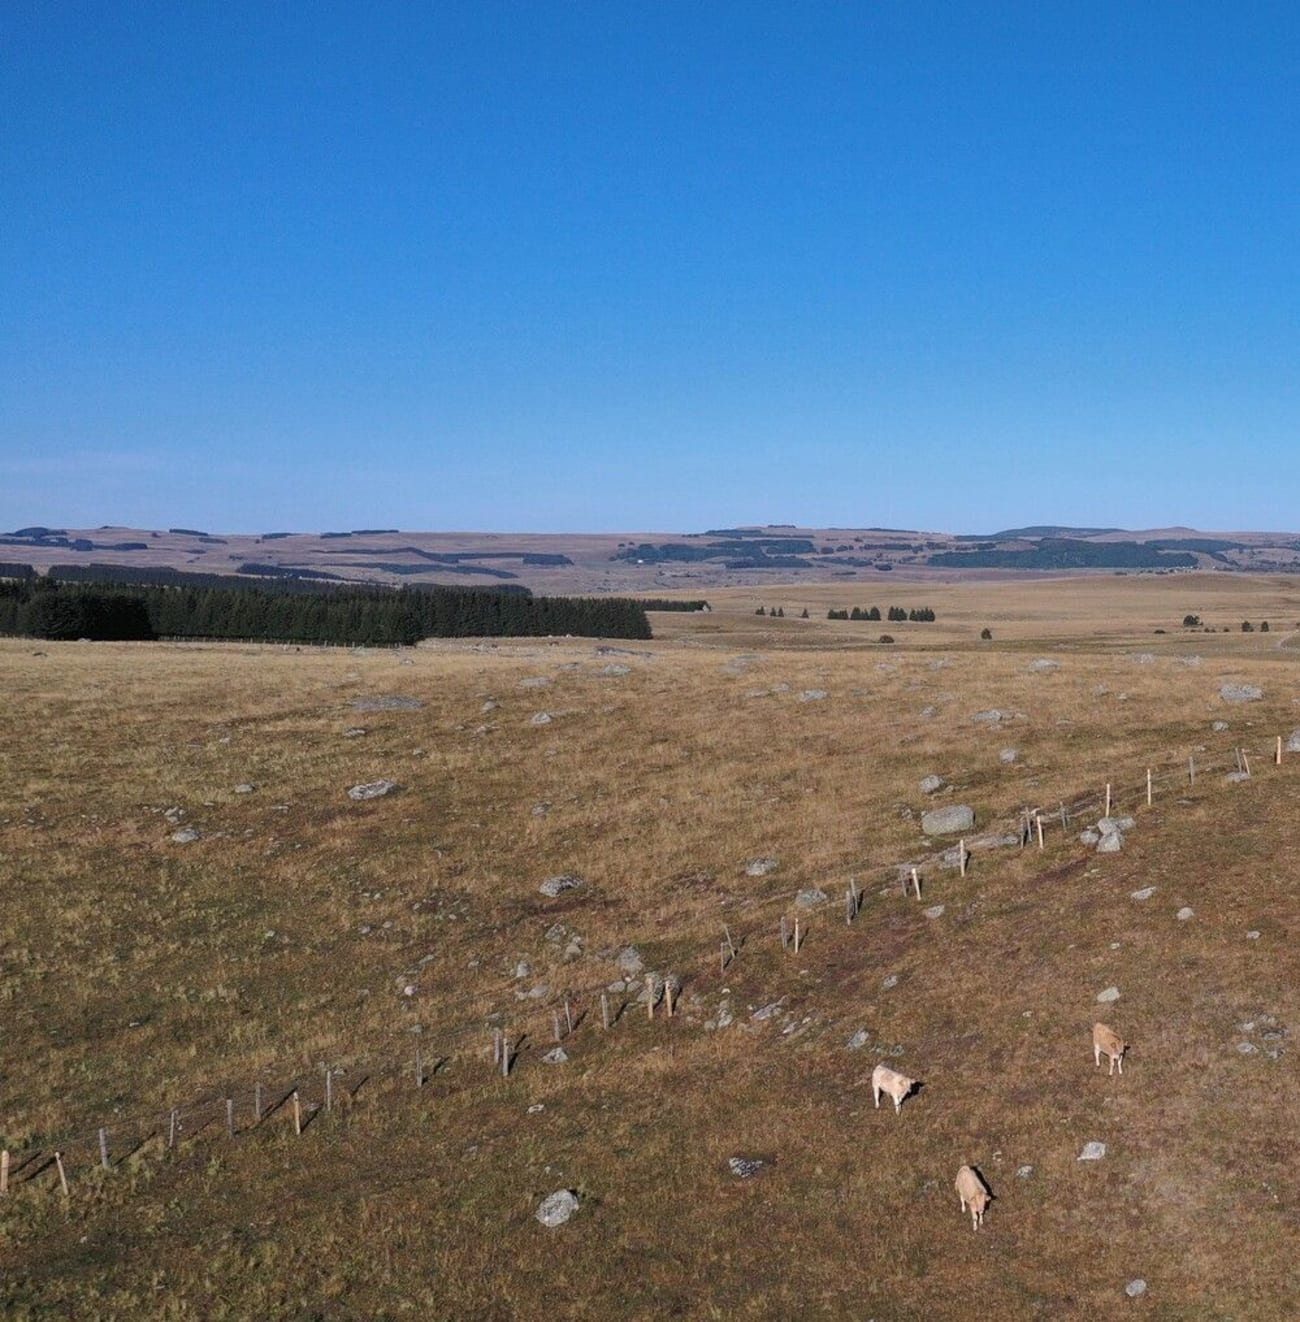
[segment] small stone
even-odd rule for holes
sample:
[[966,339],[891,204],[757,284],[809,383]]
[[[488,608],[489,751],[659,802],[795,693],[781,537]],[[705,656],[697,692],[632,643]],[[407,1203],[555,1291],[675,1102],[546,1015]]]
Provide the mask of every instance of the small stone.
[[1226,731],[1230,728],[1228,722],[1221,720],[1215,720],[1212,724],[1212,731],[1217,733]]
[[355,801],[365,801],[383,797],[395,791],[398,787],[396,783],[389,780],[380,780],[355,785],[347,791],[348,797]]
[[578,1198],[570,1190],[561,1190],[553,1193],[542,1201],[535,1213],[537,1219],[547,1228],[555,1228],[565,1223],[576,1213],[580,1206]]
[[1237,1051],[1243,1055],[1255,1054],[1258,1050],[1256,1045],[1248,1041],[1242,1041],[1237,1044]]
[[239,794],[249,794],[255,792],[256,786],[251,783],[242,783],[234,787],[234,793]]
[[1120,993],[1117,987],[1111,986],[1099,993],[1096,998],[1098,1003],[1112,1003],[1116,1001],[1120,998]]
[[564,892],[580,888],[586,884],[583,879],[574,874],[562,874],[546,879],[539,888],[540,893],[549,898],[554,898]]
[[930,919],[936,919],[942,916],[945,910],[945,906],[941,904],[930,907],[924,910],[924,916]]
[[973,722],[984,724],[995,724],[1001,722],[1004,718],[1004,713],[997,709],[988,709],[975,713],[971,718]]
[[729,1004],[724,1002],[720,1005],[716,1020],[717,1029],[723,1029],[731,1025],[734,1021],[734,1014]]
[[801,692],[796,696],[796,700],[800,702],[809,702],[823,700],[828,696],[827,691],[819,689],[809,689]]
[[943,788],[945,781],[935,773],[924,777],[919,783],[920,792],[927,795],[934,794]]
[[363,736],[368,733],[367,729],[363,727],[349,727],[342,732],[344,738],[355,738]]
[[173,833],[170,838],[173,843],[180,844],[186,844],[195,842],[200,839],[200,835],[199,831],[191,827],[187,827]]
[[763,1022],[771,1018],[780,1011],[782,1002],[778,1001],[764,1006],[755,1011],[751,1015],[751,1019],[756,1022]]
[[1019,752],[1016,748],[1008,747],[1000,750],[999,755],[1000,762],[1005,765],[1012,765],[1018,760]]
[[1078,1158],[1081,1161],[1100,1160],[1106,1156],[1106,1144],[1098,1141],[1091,1141],[1085,1144]]
[[1096,852],[1104,853],[1121,852],[1123,844],[1123,837],[1117,832],[1110,835],[1103,836],[1097,843]]
[[1241,703],[1261,700],[1264,696],[1262,690],[1256,686],[1245,684],[1224,684],[1219,691],[1219,696],[1223,701],[1233,703]]
[[849,1050],[858,1050],[864,1047],[868,1042],[871,1036],[866,1029],[860,1029],[852,1035],[847,1044]]
[[642,973],[645,967],[643,958],[638,950],[633,946],[628,946],[621,950],[614,961],[626,977],[634,977]]
[[1055,670],[1059,668],[1060,663],[1056,660],[1045,658],[1040,658],[1030,662],[1027,668],[1032,672],[1046,672]]
[[530,720],[530,724],[534,726],[541,726],[546,725],[552,722],[553,718],[552,714],[548,712],[543,711],[534,714]]
[[547,816],[551,810],[552,805],[548,802],[543,801],[536,804],[530,810],[532,816],[538,818]]
[[805,910],[814,908],[826,902],[828,897],[824,891],[819,888],[814,887],[798,891],[795,900],[795,907]]
[[1026,1164],[1018,1167],[1015,1173],[1018,1179],[1027,1179],[1031,1177],[1034,1171],[1034,1166]]
[[544,1063],[553,1065],[567,1063],[569,1058],[563,1047],[557,1046],[543,1054],[541,1058]]
[[760,877],[775,871],[780,865],[776,858],[768,857],[761,857],[750,861],[745,868],[745,874],[751,877]]
[[352,702],[352,708],[358,711],[417,710],[423,707],[423,702],[416,698],[399,695],[359,696]]
[[1285,746],[1285,751],[1292,752],[1300,752],[1300,727],[1291,732],[1286,741]]
[[517,979],[523,979],[531,976],[532,971],[532,966],[526,961],[520,961],[516,964],[513,976]]
[[1186,921],[1194,917],[1194,912],[1192,908],[1184,906],[1177,912],[1176,917],[1178,921]]
[[1226,775],[1225,780],[1229,783],[1243,783],[1250,779],[1249,774],[1243,770],[1234,770]]
[[1145,1293],[1147,1289],[1147,1284],[1145,1280],[1141,1278],[1136,1278],[1128,1283],[1125,1288],[1125,1292],[1128,1297],[1133,1298],[1139,1297]]
[[611,663],[604,666],[599,672],[600,675],[606,677],[620,677],[629,674],[631,670],[629,666],[619,663]]
[[545,688],[551,684],[551,678],[544,676],[525,677],[519,681],[519,687],[530,689]]
[[534,1114],[538,1114],[545,1110],[545,1105],[539,1102],[531,1105],[527,1108],[527,1113],[531,1115]]
[[1261,932],[1258,930],[1248,930],[1246,934],[1246,939],[1251,940],[1258,940],[1261,936]]
[[1091,846],[1098,844],[1101,838],[1100,834],[1096,831],[1091,829],[1086,829],[1079,834],[1080,843]]
[[882,979],[881,987],[885,990],[891,989],[897,985],[899,980],[899,975],[895,974],[891,974]]
[[968,831],[974,827],[975,817],[974,810],[967,805],[953,805],[924,812],[921,819],[922,831],[928,835],[940,835]]
[[574,936],[565,947],[564,956],[567,960],[574,960],[582,957],[583,953],[583,947],[580,938]]
[[740,1179],[750,1179],[760,1173],[766,1166],[766,1162],[759,1158],[734,1156],[728,1159],[728,1166],[732,1175]]
[[1156,891],[1155,886],[1147,886],[1131,893],[1131,898],[1135,900],[1142,901],[1150,899]]

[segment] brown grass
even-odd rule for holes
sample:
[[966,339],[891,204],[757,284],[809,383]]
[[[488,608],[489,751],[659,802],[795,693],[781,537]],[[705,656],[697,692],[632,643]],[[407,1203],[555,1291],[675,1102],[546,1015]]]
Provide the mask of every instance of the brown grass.
[[[590,642],[431,645],[408,655],[258,648],[1,643],[0,999],[5,1009],[3,1140],[18,1153],[64,1147],[73,1184],[66,1208],[39,1157],[0,1204],[0,1299],[11,1317],[949,1317],[980,1308],[1005,1317],[1111,1315],[1134,1275],[1151,1285],[1138,1307],[1158,1317],[1289,1317],[1296,1312],[1289,1118],[1300,1099],[1287,1033],[1300,1010],[1286,862],[1296,845],[1297,764],[1263,756],[1296,722],[1293,658],[1279,624],[1300,614],[1284,580],[1107,579],[926,594],[936,625],[881,626],[799,621],[793,593],[774,622],[740,596],[704,618],[656,617],[663,639],[610,656]],[[924,903],[946,906],[936,921],[897,895],[896,864],[935,853],[920,835],[918,778],[934,770],[987,827],[1115,785],[1119,808],[1140,818],[1120,856],[1095,856],[1053,825],[1045,849],[977,852],[969,877],[927,865]],[[597,1001],[625,944],[684,980],[680,1012],[671,1022],[634,1007],[605,1035]],[[285,1110],[250,1128],[254,1080],[320,1101],[322,1064],[340,1066],[340,1106],[295,1138]],[[1122,998],[1102,1014],[1131,1044],[1122,1079],[1093,1066],[1095,993],[1114,982]],[[797,958],[779,950],[777,921],[801,886],[829,893]],[[873,1108],[866,1078],[879,1058],[924,1081],[899,1115]],[[997,1196],[975,1236],[950,1187],[962,1161],[978,1166]],[[564,991],[584,1014],[563,1067],[539,1062]],[[1185,612],[1274,621],[1271,634],[1183,635]],[[584,1199],[574,1223],[549,1233],[531,1218],[540,1197],[563,1186]],[[177,1152],[148,1136],[173,1106],[214,1098],[209,1126],[194,1108]],[[529,1033],[510,1081],[491,1070],[490,1028]],[[390,692],[421,697],[421,711],[355,712],[353,698]],[[545,901],[538,883],[563,870],[588,878],[586,890]],[[1259,683],[1264,701],[1229,707],[1216,696],[1225,679]],[[345,788],[385,775],[401,793],[355,805]],[[840,901],[850,875],[866,893],[861,918],[846,928]],[[1252,783],[1223,783],[1234,747],[1252,749]],[[770,1161],[752,1182],[735,1181],[725,1162],[738,1153]],[[416,1043],[443,1067],[417,1092],[410,1073]],[[176,806],[204,837],[182,847],[161,810]],[[725,978],[717,969],[722,923],[744,942]],[[96,1170],[96,1126],[107,1125],[119,1165]],[[544,935],[557,920],[582,937],[579,959]],[[1141,788],[1147,765],[1170,772],[1149,811]],[[241,1134],[227,1141],[221,1097],[239,1097]],[[778,856],[778,873],[746,878],[746,859]],[[993,706],[1017,715],[990,729],[969,718]],[[1092,1138],[1110,1145],[1104,1162],[1075,1161]],[[1204,771],[1190,790],[1179,770],[1195,749]],[[901,640],[891,649],[862,640],[887,627]],[[756,1023],[749,1011],[784,998],[780,1013]],[[707,1031],[724,999],[737,1023]],[[551,992],[537,1004],[515,993],[543,981]]]

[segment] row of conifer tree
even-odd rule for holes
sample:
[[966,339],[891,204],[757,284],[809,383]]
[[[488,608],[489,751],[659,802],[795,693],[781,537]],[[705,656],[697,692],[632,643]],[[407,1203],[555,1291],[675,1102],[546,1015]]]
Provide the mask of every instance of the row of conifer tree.
[[38,577],[0,581],[0,634],[56,639],[120,639],[185,638],[340,644],[409,645],[429,637],[566,635],[639,639],[652,637],[643,604],[630,598],[533,597],[529,592],[451,587],[314,586],[312,591],[270,583],[227,582],[228,586],[73,583]]

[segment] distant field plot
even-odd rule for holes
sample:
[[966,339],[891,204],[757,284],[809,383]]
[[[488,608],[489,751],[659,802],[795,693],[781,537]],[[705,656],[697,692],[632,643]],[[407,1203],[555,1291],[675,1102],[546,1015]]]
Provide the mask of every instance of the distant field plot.
[[[654,613],[654,641],[456,640],[399,650],[0,641],[0,1001],[4,1009],[0,1141],[12,1153],[8,1192],[0,1197],[0,1311],[13,1318],[482,1317],[951,1317],[1074,1317],[1140,1306],[1158,1316],[1294,1316],[1296,1032],[1300,1025],[1295,859],[1300,837],[1300,684],[1291,639],[1300,601],[1285,581],[1205,576],[848,592],[838,587],[711,592],[709,613]],[[963,1162],[978,1168],[995,1195],[976,1234],[952,1184]],[[922,1082],[901,1108],[872,1106],[869,1075],[880,1061]],[[829,608],[933,607],[935,622],[829,622]],[[1103,1019],[1130,1043],[1122,1076],[1094,1066],[1091,1026]],[[1123,846],[1108,855],[1079,837],[1102,819],[1108,785]],[[573,1220],[550,1230],[533,1213],[559,1189],[577,1194]],[[924,813],[970,806],[972,826],[926,835]]]

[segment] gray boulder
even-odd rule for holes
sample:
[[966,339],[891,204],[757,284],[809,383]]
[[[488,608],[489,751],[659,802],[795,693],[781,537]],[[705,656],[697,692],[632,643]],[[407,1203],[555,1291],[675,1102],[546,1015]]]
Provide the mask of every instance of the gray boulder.
[[1121,852],[1123,845],[1123,837],[1119,832],[1102,836],[1096,846],[1096,853],[1108,853]]
[[1098,1003],[1112,1003],[1116,1001],[1120,998],[1120,993],[1117,987],[1112,986],[1105,989],[1097,995],[1096,999]]
[[[936,774],[932,774],[924,777],[919,783],[919,788],[921,793],[928,795],[936,793],[944,786],[944,779]],[[1296,733],[1300,734],[1300,730]]]
[[398,789],[397,783],[382,779],[376,781],[355,785],[347,791],[348,797],[355,801],[365,801],[383,797]]
[[999,755],[1000,762],[1005,765],[1012,765],[1019,759],[1019,751],[1014,748],[1008,747],[1000,750]]
[[538,1207],[535,1214],[537,1219],[547,1228],[554,1228],[564,1224],[579,1210],[580,1203],[575,1194],[568,1190],[559,1190],[546,1197]]
[[619,952],[615,962],[622,973],[628,978],[640,975],[645,969],[644,961],[639,951],[633,946],[628,946]]
[[546,879],[539,888],[540,893],[549,898],[555,898],[564,892],[580,888],[586,884],[583,879],[573,874],[562,874]]
[[1106,1143],[1098,1141],[1091,1141],[1085,1144],[1077,1160],[1082,1161],[1100,1160],[1106,1156]]
[[761,857],[750,861],[745,868],[745,875],[752,877],[759,877],[764,876],[776,870],[779,866],[779,860],[771,857]]
[[195,842],[200,839],[200,835],[199,831],[191,827],[185,827],[173,833],[170,838],[173,843],[180,844],[186,844]]
[[567,1052],[560,1046],[557,1046],[543,1054],[541,1058],[544,1063],[551,1064],[560,1064],[567,1063],[569,1059]]
[[1004,713],[997,709],[988,709],[975,713],[971,718],[973,722],[984,724],[995,724],[1001,722],[1004,718]]
[[378,695],[374,696],[360,696],[354,699],[352,706],[353,710],[369,712],[391,710],[417,710],[422,708],[425,704],[417,698],[401,695]]
[[1029,663],[1028,669],[1033,672],[1049,672],[1058,669],[1060,664],[1058,661],[1046,658],[1039,658]]
[[826,902],[828,897],[824,891],[816,887],[799,890],[795,900],[796,908],[807,910],[814,908]]
[[798,694],[796,700],[800,702],[804,702],[819,701],[824,699],[828,696],[827,691],[819,689],[810,689],[802,691]]
[[975,820],[974,810],[966,805],[951,805],[923,812],[921,820],[922,829],[926,835],[952,834],[973,829]]
[[1243,703],[1263,699],[1263,691],[1256,686],[1245,684],[1224,684],[1219,691],[1219,695],[1223,701],[1231,703]]

